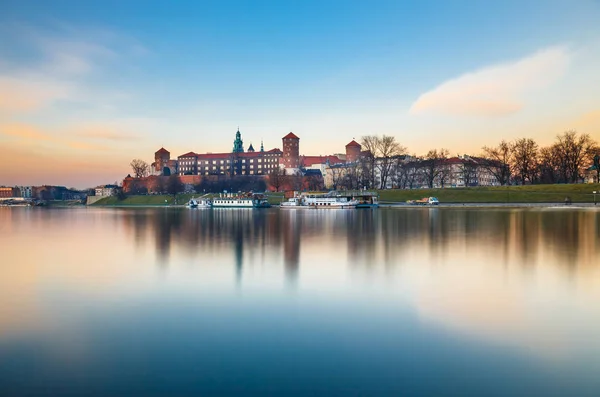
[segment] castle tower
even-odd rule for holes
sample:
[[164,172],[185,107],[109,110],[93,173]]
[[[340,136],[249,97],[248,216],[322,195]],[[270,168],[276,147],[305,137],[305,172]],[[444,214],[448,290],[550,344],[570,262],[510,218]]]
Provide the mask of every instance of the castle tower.
[[346,150],[346,161],[347,163],[351,163],[355,162],[359,159],[361,151],[361,145],[354,140],[353,140],[345,146]]
[[299,138],[291,132],[282,138],[283,150],[282,163],[283,161],[284,168],[294,170],[299,168]]
[[155,152],[154,164],[154,172],[159,174],[163,174],[162,173],[165,167],[168,167],[168,163],[170,159],[170,152],[163,148],[162,148]]
[[253,147],[252,143],[250,143],[249,148],[248,146],[247,152],[255,152],[254,148]]
[[233,152],[234,153],[243,153],[244,151],[243,146],[243,142],[241,138],[241,134],[238,126],[238,129],[236,133],[236,137],[234,141]]
[[264,148],[263,141],[261,138],[261,141],[260,152],[264,152]]

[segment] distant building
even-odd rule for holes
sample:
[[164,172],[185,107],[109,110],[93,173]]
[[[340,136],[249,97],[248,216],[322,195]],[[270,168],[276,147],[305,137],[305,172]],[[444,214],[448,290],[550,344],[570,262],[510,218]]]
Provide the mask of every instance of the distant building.
[[155,154],[155,161],[151,165],[151,175],[164,176],[174,175],[178,173],[178,164],[177,160],[170,160],[170,152],[164,148],[160,148]]
[[34,197],[33,188],[32,186],[18,186],[17,188],[19,192],[19,196],[25,198],[30,198]]
[[598,175],[597,168],[594,164],[592,166],[586,169],[583,174],[583,179],[584,183],[598,183]]
[[119,187],[116,185],[103,185],[95,188],[95,195],[98,196],[111,196],[115,195],[116,191]]
[[0,187],[0,198],[10,198],[15,197],[17,196],[14,188],[10,187]]

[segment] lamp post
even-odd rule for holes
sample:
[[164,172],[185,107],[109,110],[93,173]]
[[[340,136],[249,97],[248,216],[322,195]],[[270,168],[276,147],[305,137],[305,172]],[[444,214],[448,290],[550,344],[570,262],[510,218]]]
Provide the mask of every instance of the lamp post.
[[597,204],[596,199],[596,197],[597,191],[593,191],[594,203],[595,206]]

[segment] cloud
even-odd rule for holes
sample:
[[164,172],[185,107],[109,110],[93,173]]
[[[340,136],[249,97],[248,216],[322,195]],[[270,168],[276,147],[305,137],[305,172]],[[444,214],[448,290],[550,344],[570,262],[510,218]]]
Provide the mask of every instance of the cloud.
[[119,126],[121,120],[117,120],[112,122],[109,121],[101,123],[85,123],[87,124],[73,126],[72,128],[78,131],[74,134],[80,137],[100,140],[115,141],[121,142],[126,141],[132,141],[140,138],[140,135],[124,130],[130,128],[128,121],[126,120],[121,123],[125,125],[125,127]]
[[16,123],[9,123],[0,125],[0,134],[7,136],[29,141],[29,140],[40,141],[53,141],[56,139],[54,137],[41,131],[34,126],[28,124]]
[[24,76],[20,78],[15,76],[3,77],[0,74],[0,111],[11,112],[24,112],[37,109],[52,101],[68,98],[72,91],[72,87],[67,83],[58,81],[54,81],[34,76]]
[[[31,113],[59,102],[63,101],[94,106],[98,108],[106,107],[106,103],[114,104],[120,101],[129,99],[131,95],[120,88],[97,84],[98,78],[111,69],[126,67],[131,64],[131,58],[144,53],[142,46],[128,37],[106,31],[83,29],[62,26],[58,29],[45,30],[23,26],[0,29],[0,38],[4,36],[16,38],[8,45],[0,48],[0,114]],[[28,57],[24,58],[19,56],[20,51],[27,53]]]
[[420,95],[410,108],[410,113],[415,114],[431,113],[455,115],[482,116],[500,116],[516,112],[522,109],[524,105],[524,97],[528,92],[548,86],[564,74],[568,66],[571,56],[565,47],[553,47],[541,51],[517,61],[487,67],[458,77],[445,82],[432,90]]

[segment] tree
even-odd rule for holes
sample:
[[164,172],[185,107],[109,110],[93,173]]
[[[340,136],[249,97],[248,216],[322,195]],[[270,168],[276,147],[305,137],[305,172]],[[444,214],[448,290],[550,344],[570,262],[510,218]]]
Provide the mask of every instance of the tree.
[[166,189],[168,194],[175,196],[179,193],[183,191],[184,187],[179,178],[177,175],[172,175],[168,177]]
[[363,180],[365,187],[371,188],[375,187],[376,183],[375,172],[375,162],[377,150],[378,142],[377,136],[371,135],[369,136],[363,136],[361,139],[361,144],[362,148],[366,153],[361,156],[361,160],[363,171]]
[[584,169],[592,160],[597,147],[596,141],[595,143],[588,134],[583,134],[579,135],[574,131],[567,131],[562,134],[557,136],[557,141],[555,145],[556,154],[560,160],[560,170],[562,179],[568,183],[576,183],[581,179]]
[[495,147],[483,147],[483,155],[484,161],[481,162],[480,166],[487,170],[501,185],[507,185],[510,181],[512,175],[511,166],[511,155],[514,144],[503,140]]
[[536,181],[537,174],[538,154],[538,144],[533,139],[527,138],[523,138],[516,140],[513,146],[513,168],[521,184],[525,184],[526,182],[533,183]]
[[445,163],[448,156],[448,149],[442,149],[438,150],[434,149],[429,151],[421,163],[422,172],[428,187],[433,188],[435,182],[440,180],[440,175],[442,178],[441,184],[444,184],[446,176],[446,165]]
[[406,148],[402,146],[397,142],[395,141],[395,137],[383,135],[382,138],[376,137],[376,152],[375,154],[378,158],[377,165],[379,170],[380,182],[380,189],[384,189],[386,188],[390,172],[394,164],[394,159],[397,159],[401,155],[406,153]]
[[272,170],[268,175],[269,180],[269,184],[279,192],[279,190],[285,183],[286,174],[286,170],[278,167],[276,167],[272,169]]
[[540,183],[554,183],[567,182],[563,177],[564,174],[561,170],[561,157],[557,145],[554,145],[540,149],[539,153],[538,168]]
[[465,159],[460,166],[460,173],[463,179],[464,185],[466,187],[473,185],[477,182],[477,164],[473,160],[469,159]]
[[133,171],[135,179],[136,178],[140,178],[148,176],[149,172],[149,165],[144,161],[140,159],[135,159],[131,161],[130,165]]
[[596,183],[600,183],[600,155],[596,154],[593,159],[594,167],[595,165],[596,175]]

